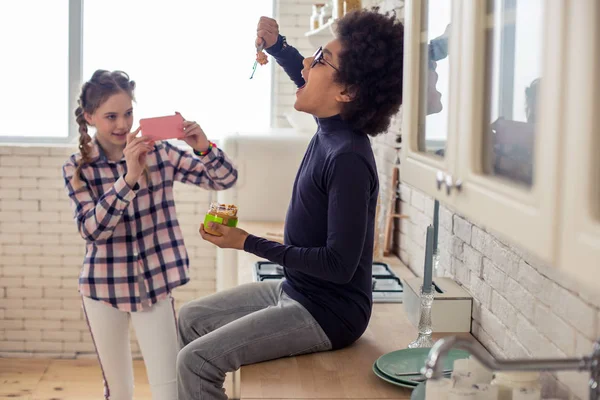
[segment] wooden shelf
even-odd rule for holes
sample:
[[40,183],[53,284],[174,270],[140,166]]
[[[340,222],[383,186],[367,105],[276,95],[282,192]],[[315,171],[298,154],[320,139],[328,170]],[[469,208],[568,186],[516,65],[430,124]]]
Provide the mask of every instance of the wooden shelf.
[[305,37],[307,37],[312,46],[319,47],[317,46],[325,45],[327,41],[332,40],[335,38],[333,27],[337,20],[330,19],[326,24],[322,26],[317,29],[309,31],[305,33]]

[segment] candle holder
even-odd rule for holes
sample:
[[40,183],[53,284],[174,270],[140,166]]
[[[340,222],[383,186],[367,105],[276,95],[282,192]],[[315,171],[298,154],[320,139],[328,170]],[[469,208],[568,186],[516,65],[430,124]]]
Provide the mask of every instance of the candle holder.
[[421,290],[420,315],[418,327],[418,338],[408,345],[408,348],[429,348],[433,346],[434,342],[432,338],[432,327],[431,308],[434,297],[435,289],[433,285],[432,286],[430,292],[425,292],[422,285]]

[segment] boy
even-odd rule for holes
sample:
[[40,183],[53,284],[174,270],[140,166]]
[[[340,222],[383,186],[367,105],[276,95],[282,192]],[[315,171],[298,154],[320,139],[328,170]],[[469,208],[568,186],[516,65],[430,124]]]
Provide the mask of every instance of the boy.
[[239,286],[187,304],[181,309],[179,319],[180,350],[177,369],[179,399],[226,399],[222,386],[226,373],[245,365],[282,357],[343,348],[357,340],[367,328],[372,308],[372,271],[375,212],[379,186],[376,166],[369,138],[385,132],[393,115],[398,112],[402,100],[403,26],[394,16],[382,15],[375,11],[352,11],[338,22],[336,38],[309,58],[303,58],[296,49],[287,44],[275,20],[264,17],[259,21],[256,44],[262,44],[298,86],[295,109],[314,115],[319,128],[309,145],[297,175],[286,219],[284,245],[251,235],[240,229],[216,225],[210,227],[224,235],[217,238],[201,230],[202,238],[220,247],[244,250],[284,266],[286,279],[282,282],[256,283]]

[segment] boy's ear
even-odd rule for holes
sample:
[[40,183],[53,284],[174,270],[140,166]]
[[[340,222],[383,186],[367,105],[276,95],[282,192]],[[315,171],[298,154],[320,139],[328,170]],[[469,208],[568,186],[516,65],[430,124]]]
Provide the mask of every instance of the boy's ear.
[[356,97],[356,91],[355,87],[351,86],[347,87],[341,92],[336,96],[336,101],[344,103],[346,103],[354,101]]

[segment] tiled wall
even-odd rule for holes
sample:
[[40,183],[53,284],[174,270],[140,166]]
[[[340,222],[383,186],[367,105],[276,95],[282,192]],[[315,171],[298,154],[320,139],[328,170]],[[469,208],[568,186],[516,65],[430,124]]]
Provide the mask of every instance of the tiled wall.
[[[84,242],[77,231],[69,201],[63,186],[61,166],[76,147],[45,147],[41,146],[23,147],[1,145],[0,150],[0,356],[18,356],[69,357],[93,355],[94,351],[89,332],[81,311],[81,302],[77,290],[78,275],[84,254]],[[189,253],[191,282],[175,291],[177,306],[186,301],[214,292],[215,286],[215,249],[200,238],[197,229],[208,207],[209,193],[198,188],[176,183],[175,195],[177,212]],[[132,332],[132,344],[135,354],[139,351]]]
[[[578,286],[508,242],[474,224],[442,205],[440,212],[439,246],[440,250],[440,275],[452,277],[473,295],[474,302],[472,334],[494,355],[503,358],[534,358],[578,356],[591,354],[592,343],[600,334],[599,320],[600,300],[598,294],[583,292]],[[400,257],[417,275],[422,275],[424,247],[424,228],[432,222],[433,200],[415,189],[404,185],[401,190],[401,212],[410,215],[410,220],[403,220],[398,236]],[[587,398],[588,373],[560,372],[557,380],[550,374],[545,375],[546,394],[565,398],[572,396]]]

